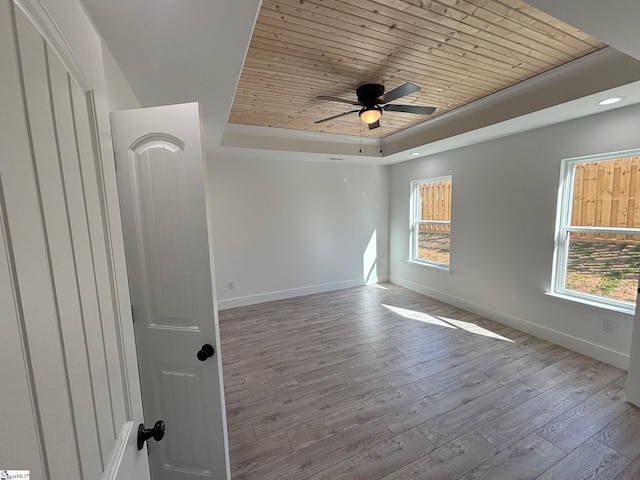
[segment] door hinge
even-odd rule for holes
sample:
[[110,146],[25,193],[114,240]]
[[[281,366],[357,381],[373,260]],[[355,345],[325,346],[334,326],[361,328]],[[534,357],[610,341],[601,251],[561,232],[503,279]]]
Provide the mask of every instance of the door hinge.
[[131,304],[131,310],[132,322],[135,323],[135,319],[133,306]]

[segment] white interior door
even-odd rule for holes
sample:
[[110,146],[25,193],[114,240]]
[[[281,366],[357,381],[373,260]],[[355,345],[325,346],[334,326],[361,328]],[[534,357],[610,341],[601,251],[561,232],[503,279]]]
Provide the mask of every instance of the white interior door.
[[[637,305],[635,312],[632,336],[628,373],[625,390],[625,396],[627,400],[637,406],[640,406],[640,309]],[[640,287],[638,293],[640,298]]]
[[[199,104],[194,103],[115,112],[111,116],[128,268],[145,415],[148,423],[161,419],[166,423],[166,435],[162,441],[149,443],[149,460],[153,480],[229,478],[229,467],[217,314],[212,249],[207,203],[206,163],[203,156]],[[196,357],[205,345],[211,345],[216,353],[210,357],[200,352],[201,360]]]
[[[110,149],[102,149],[98,125],[108,125],[108,118],[98,119],[107,106],[97,104],[90,86],[81,86],[62,59],[68,57],[42,36],[40,31],[53,31],[53,20],[28,9],[32,3],[0,0],[0,207],[0,386],[0,469],[31,471],[31,479],[149,479],[147,456],[135,446],[137,428],[143,417],[133,337],[113,161]],[[100,52],[87,45],[87,51],[100,64]]]

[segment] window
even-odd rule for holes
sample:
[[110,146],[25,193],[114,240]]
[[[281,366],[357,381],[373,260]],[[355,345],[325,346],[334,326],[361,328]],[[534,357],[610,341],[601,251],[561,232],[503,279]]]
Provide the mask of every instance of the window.
[[411,235],[411,260],[425,264],[443,267],[448,267],[450,262],[450,235],[451,213],[451,189],[452,183],[451,176],[447,176],[412,182]]
[[640,150],[563,160],[562,167],[552,285],[552,292],[580,301],[631,313],[635,308],[640,258]]

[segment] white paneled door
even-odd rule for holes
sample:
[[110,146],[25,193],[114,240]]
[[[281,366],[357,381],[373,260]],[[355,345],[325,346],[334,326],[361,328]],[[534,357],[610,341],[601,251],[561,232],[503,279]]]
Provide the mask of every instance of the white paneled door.
[[207,205],[206,165],[202,149],[200,108],[197,103],[114,112],[111,117],[126,253],[142,388],[145,417],[149,423],[162,419],[166,426],[166,437],[160,442],[149,442],[149,461],[153,480],[229,479],[229,467],[213,263],[210,224]]
[[[625,391],[626,400],[637,406],[640,406],[640,308],[636,307],[634,319],[634,325],[632,335],[630,354],[629,365]],[[637,291],[640,297],[640,287]]]
[[[143,418],[131,320],[112,152],[99,132],[109,125],[105,105],[96,104],[92,78],[70,64],[66,43],[44,38],[40,32],[59,32],[39,2],[0,0],[0,393],[0,470],[29,470],[31,479],[149,479],[147,452],[136,449],[136,431]],[[101,63],[97,34],[85,50]]]

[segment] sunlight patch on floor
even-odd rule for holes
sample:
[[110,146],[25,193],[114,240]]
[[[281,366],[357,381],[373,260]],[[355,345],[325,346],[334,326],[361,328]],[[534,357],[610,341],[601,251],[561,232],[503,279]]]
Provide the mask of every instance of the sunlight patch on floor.
[[399,315],[405,318],[444,327],[449,328],[457,329],[458,328],[442,320],[435,316],[430,315],[426,313],[394,306],[382,304],[382,306]]
[[491,331],[474,323],[454,319],[446,317],[438,317],[444,321],[450,323],[461,329],[465,330],[471,333],[481,335],[506,341],[513,343],[513,340]]
[[461,329],[469,332],[473,334],[480,335],[513,343],[513,340],[491,331],[477,324],[448,317],[438,316],[434,316],[426,313],[385,304],[380,304],[385,308],[405,318],[435,325],[447,328],[456,329]]

